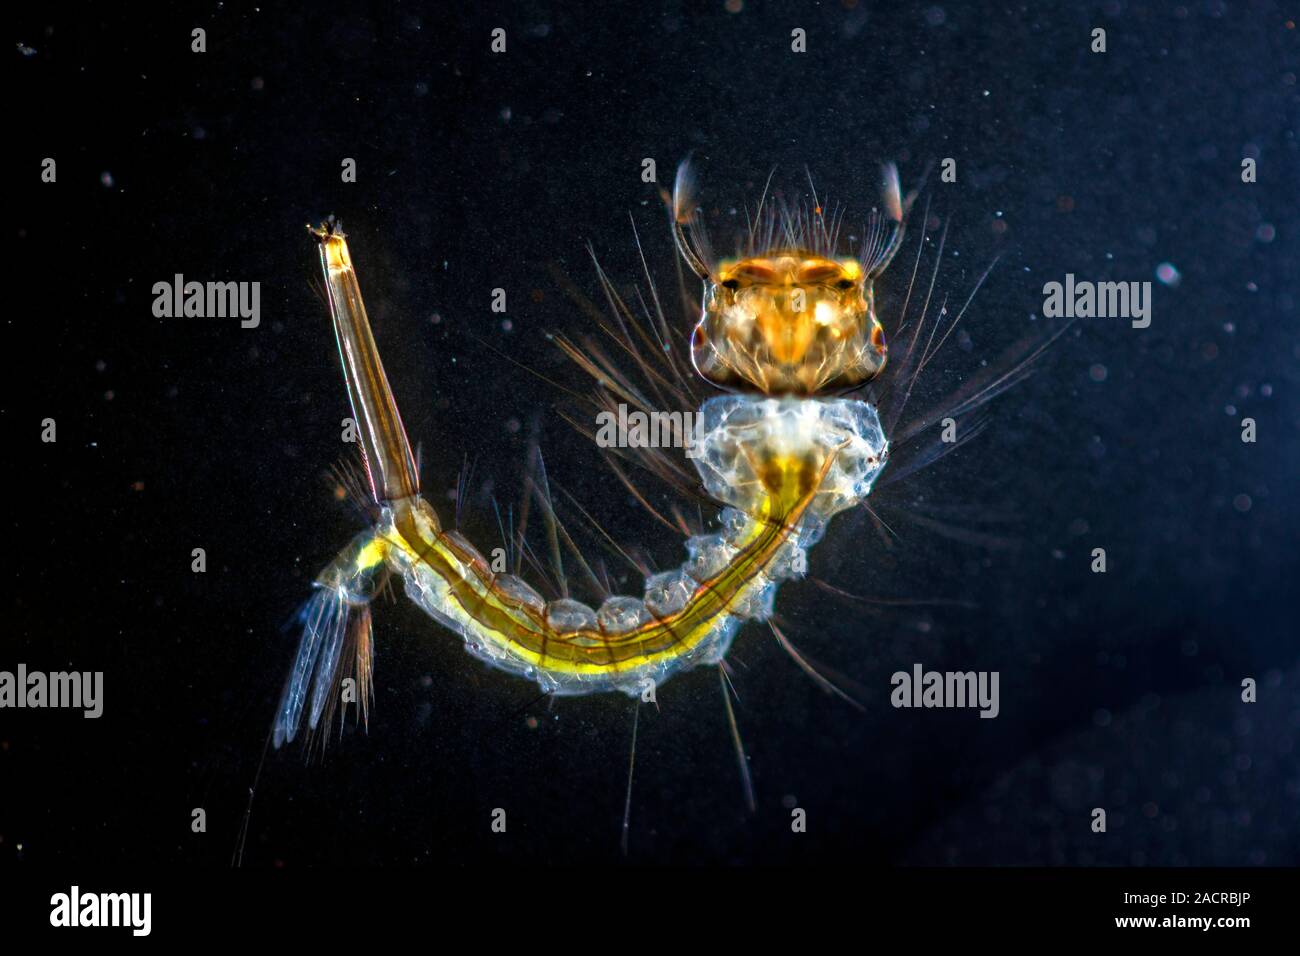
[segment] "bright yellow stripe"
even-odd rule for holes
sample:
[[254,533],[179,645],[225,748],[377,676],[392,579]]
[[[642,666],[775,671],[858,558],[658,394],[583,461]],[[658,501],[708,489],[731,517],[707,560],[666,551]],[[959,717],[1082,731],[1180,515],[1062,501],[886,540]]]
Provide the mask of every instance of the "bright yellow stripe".
[[785,523],[764,520],[772,510],[772,498],[764,501],[764,518],[753,522],[746,537],[728,565],[713,579],[697,587],[685,606],[675,614],[626,633],[604,635],[598,630],[557,633],[533,612],[508,604],[502,594],[479,571],[459,572],[468,563],[439,536],[431,541],[414,534],[415,543],[407,536],[416,529],[414,522],[398,522],[400,533],[385,544],[401,551],[412,566],[420,562],[446,583],[461,605],[456,609],[444,608],[444,613],[470,620],[477,634],[541,670],[564,675],[606,676],[678,659],[699,646],[711,634],[723,616],[775,555],[815,492],[815,488],[792,508]]

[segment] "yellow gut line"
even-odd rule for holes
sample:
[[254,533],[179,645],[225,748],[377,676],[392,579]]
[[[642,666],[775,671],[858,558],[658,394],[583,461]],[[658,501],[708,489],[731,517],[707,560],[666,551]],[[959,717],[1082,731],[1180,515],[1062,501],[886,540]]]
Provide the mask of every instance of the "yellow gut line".
[[817,491],[815,486],[782,518],[772,515],[774,498],[765,496],[760,516],[751,523],[731,560],[717,575],[699,584],[681,610],[626,632],[606,633],[601,627],[559,632],[548,624],[543,613],[506,593],[495,584],[495,576],[481,558],[467,553],[441,530],[431,536],[417,525],[410,507],[394,511],[395,533],[376,538],[373,546],[364,549],[358,560],[372,565],[388,558],[406,574],[420,565],[447,584],[448,615],[470,620],[479,636],[543,671],[568,675],[605,676],[634,671],[647,665],[673,661],[690,653],[711,634],[748,585],[769,565]]

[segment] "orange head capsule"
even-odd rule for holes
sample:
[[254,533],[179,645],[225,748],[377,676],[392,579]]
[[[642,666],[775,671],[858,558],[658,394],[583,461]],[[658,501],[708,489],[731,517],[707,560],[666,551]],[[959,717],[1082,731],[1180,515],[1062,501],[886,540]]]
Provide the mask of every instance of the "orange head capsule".
[[697,371],[712,384],[731,389],[806,396],[860,387],[880,373],[885,366],[887,353],[883,330],[874,312],[872,283],[856,259],[835,259],[797,249],[721,263],[706,284],[703,314],[692,335],[692,360]]
[[703,311],[691,337],[692,362],[701,376],[714,385],[731,390],[806,397],[850,390],[866,384],[883,371],[887,357],[885,335],[874,309],[874,282],[888,266],[902,243],[905,219],[916,194],[902,195],[896,167],[887,163],[882,170],[883,211],[873,211],[865,229],[866,246],[859,258],[837,256],[838,226],[828,226],[820,204],[811,213],[797,208],[768,209],[768,218],[750,231],[749,247],[740,258],[716,261],[709,255],[707,239],[696,213],[691,172],[685,163],[679,169],[670,205],[678,249],[688,265],[704,280]]

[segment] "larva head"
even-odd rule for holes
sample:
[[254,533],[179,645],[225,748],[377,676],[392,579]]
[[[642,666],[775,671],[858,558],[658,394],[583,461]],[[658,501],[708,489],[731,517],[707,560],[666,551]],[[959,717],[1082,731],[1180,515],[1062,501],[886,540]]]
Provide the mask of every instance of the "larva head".
[[882,372],[888,355],[883,330],[874,312],[872,283],[856,259],[838,259],[796,249],[720,263],[706,281],[703,314],[692,334],[692,360],[697,371],[709,382],[731,390],[806,396],[847,390],[863,385]]
[[840,258],[838,216],[827,217],[814,195],[814,208],[760,203],[743,252],[737,259],[714,261],[696,209],[693,180],[688,164],[681,164],[670,203],[677,246],[684,260],[704,281],[703,311],[691,338],[693,365],[704,379],[724,389],[776,395],[810,396],[845,391],[864,385],[884,370],[887,354],[884,332],[874,310],[874,281],[886,269],[902,243],[905,219],[916,193],[902,196],[896,166],[887,163],[882,169],[883,209],[873,210],[864,228],[864,246],[859,258]]

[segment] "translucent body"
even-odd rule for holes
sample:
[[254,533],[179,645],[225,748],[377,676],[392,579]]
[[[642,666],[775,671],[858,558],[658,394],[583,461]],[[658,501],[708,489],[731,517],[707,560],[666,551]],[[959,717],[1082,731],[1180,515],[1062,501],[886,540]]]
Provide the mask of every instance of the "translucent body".
[[[717,532],[688,539],[688,559],[680,568],[647,578],[643,598],[613,597],[597,610],[568,599],[547,602],[523,581],[509,574],[492,575],[482,557],[452,532],[438,532],[427,520],[419,533],[425,556],[393,508],[386,509],[377,532],[392,568],[404,577],[406,593],[435,619],[462,637],[471,653],[492,666],[533,680],[547,693],[569,695],[618,690],[633,696],[685,669],[722,660],[743,620],[769,617],[775,590],[782,581],[801,575],[806,564],[802,553],[820,538],[830,517],[866,497],[885,460],[886,442],[873,408],[859,401],[777,399],[725,396],[709,400],[702,410],[705,430],[696,463],[709,492],[728,504]],[[666,646],[640,639],[662,622],[680,623]],[[792,481],[774,488],[761,473],[764,463],[783,463],[778,472]],[[704,598],[713,598],[710,614],[696,613]],[[738,556],[747,553],[754,557],[736,574]],[[428,560],[434,549],[444,560]]]
[[[596,609],[567,598],[548,602],[518,576],[493,572],[481,554],[456,530],[443,530],[435,510],[420,496],[414,459],[369,326],[356,274],[343,236],[329,224],[312,232],[318,242],[340,357],[374,499],[381,512],[377,525],[345,548],[317,579],[318,592],[303,609],[300,647],[280,702],[273,738],[276,745],[293,740],[304,722],[311,731],[327,720],[349,674],[364,714],[371,694],[374,656],[368,603],[385,568],[403,577],[406,593],[435,620],[462,637],[469,652],[492,666],[531,680],[548,693],[564,696],[617,690],[635,696],[692,666],[721,663],[743,621],[770,617],[776,587],[806,570],[806,550],[820,539],[830,518],[868,495],[885,462],[887,443],[874,408],[862,402],[838,398],[794,397],[781,387],[772,396],[724,395],[708,400],[701,409],[702,432],[692,457],[707,491],[725,506],[717,530],[687,540],[687,560],[676,569],[648,577],[641,597],[611,597]],[[776,359],[794,368],[820,354],[783,315],[771,316],[765,339]],[[801,289],[823,288],[834,276],[816,270],[795,276]],[[858,300],[842,299],[858,328]]]

